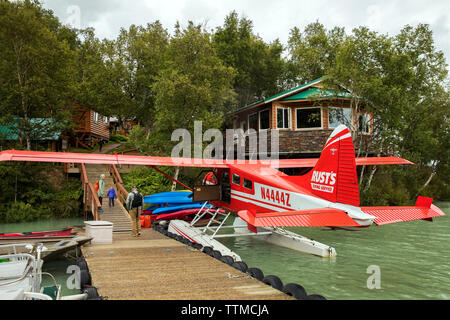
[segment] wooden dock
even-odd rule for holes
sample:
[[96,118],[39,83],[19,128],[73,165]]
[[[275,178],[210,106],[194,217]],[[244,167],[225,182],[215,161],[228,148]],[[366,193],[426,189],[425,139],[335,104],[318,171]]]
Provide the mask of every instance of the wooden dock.
[[87,261],[92,280],[92,285],[97,287],[100,295],[112,300],[289,300],[293,298],[201,252],[150,229],[143,229],[141,237],[135,238],[128,234],[120,233],[113,233],[114,240],[112,245],[95,245],[82,247],[83,254]]

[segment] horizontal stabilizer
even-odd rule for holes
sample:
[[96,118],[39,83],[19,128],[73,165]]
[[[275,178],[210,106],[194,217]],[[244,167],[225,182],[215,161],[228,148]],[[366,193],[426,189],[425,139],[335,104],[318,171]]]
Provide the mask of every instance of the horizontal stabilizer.
[[[397,157],[361,157],[356,159],[356,166],[375,165],[414,165],[414,163],[405,159]],[[317,163],[319,159],[279,159],[277,168],[313,168]]]
[[432,198],[419,197],[417,201],[416,206],[412,207],[406,207],[408,206],[400,207],[362,207],[361,210],[368,214],[376,217],[374,223],[378,225],[382,225],[415,220],[424,220],[431,221],[432,218],[441,216],[445,215],[443,211],[434,205],[432,203]]
[[330,208],[322,208],[316,209],[282,212],[259,213],[255,214],[252,211],[244,210],[238,212],[239,217],[245,221],[250,225],[257,227],[330,227],[334,226],[343,227],[358,227],[360,225],[352,219],[342,210]]

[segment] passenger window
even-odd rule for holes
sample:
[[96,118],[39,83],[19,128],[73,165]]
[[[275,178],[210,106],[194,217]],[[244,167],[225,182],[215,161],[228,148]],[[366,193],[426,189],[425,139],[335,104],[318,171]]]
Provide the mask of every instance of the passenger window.
[[249,180],[245,178],[243,180],[243,187],[248,189],[252,190],[252,181]]
[[240,185],[241,181],[240,176],[236,174],[233,174],[232,177],[232,182],[235,184]]

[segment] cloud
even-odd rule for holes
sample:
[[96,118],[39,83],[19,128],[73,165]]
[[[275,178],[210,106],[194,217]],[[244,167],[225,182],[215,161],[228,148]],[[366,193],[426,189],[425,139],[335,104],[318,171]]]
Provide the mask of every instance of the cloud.
[[450,45],[448,38],[450,27],[448,15],[450,11],[450,0],[435,0],[431,1],[421,0],[373,0],[369,1],[351,0],[341,0],[337,1],[325,0],[308,1],[304,0],[285,0],[281,1],[265,0],[224,0],[220,1],[200,0],[132,0],[43,0],[46,8],[52,9],[62,22],[69,23],[71,17],[67,10],[70,6],[78,6],[80,10],[80,20],[81,27],[94,27],[99,38],[115,38],[122,27],[127,29],[131,24],[142,25],[158,20],[171,32],[177,20],[183,27],[190,20],[196,23],[204,24],[209,31],[223,24],[224,18],[233,10],[253,21],[255,33],[259,34],[264,40],[269,42],[278,38],[283,43],[287,43],[290,29],[296,26],[302,29],[308,24],[317,20],[330,29],[336,26],[343,27],[349,32],[354,28],[364,25],[375,31],[392,35],[397,34],[406,24],[415,25],[419,23],[426,23],[430,25],[434,33],[437,48],[444,52],[448,61],[450,57]]

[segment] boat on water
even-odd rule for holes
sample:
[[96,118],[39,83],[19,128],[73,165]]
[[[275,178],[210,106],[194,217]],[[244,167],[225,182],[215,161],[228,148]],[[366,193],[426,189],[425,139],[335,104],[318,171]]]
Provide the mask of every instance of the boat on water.
[[[26,245],[27,252],[23,252],[19,253],[17,247],[22,245],[13,244],[0,246],[4,250],[7,246],[13,253],[0,256],[0,300],[85,300],[93,298],[99,298],[93,296],[92,290],[86,290],[82,293],[68,296],[62,296],[61,291],[61,286],[57,284],[55,278],[49,273],[42,272],[42,268],[43,264],[42,255],[48,249],[41,243],[36,244],[30,244]],[[54,283],[54,286],[44,287],[41,284],[43,275],[51,277]]]
[[72,229],[73,228],[66,228],[59,230],[43,231],[33,232],[11,233],[0,233],[0,240],[14,239],[15,240],[34,238],[58,237],[66,237],[71,235]]
[[64,254],[81,246],[92,240],[92,237],[82,236],[72,236],[68,237],[60,237],[52,238],[54,237],[42,238],[24,239],[13,241],[14,240],[5,241],[0,240],[0,255],[10,254],[12,246],[14,247],[14,253],[24,253],[28,251],[27,246],[39,243],[45,244],[46,250],[41,252],[41,256],[44,261],[50,261],[56,259]]

